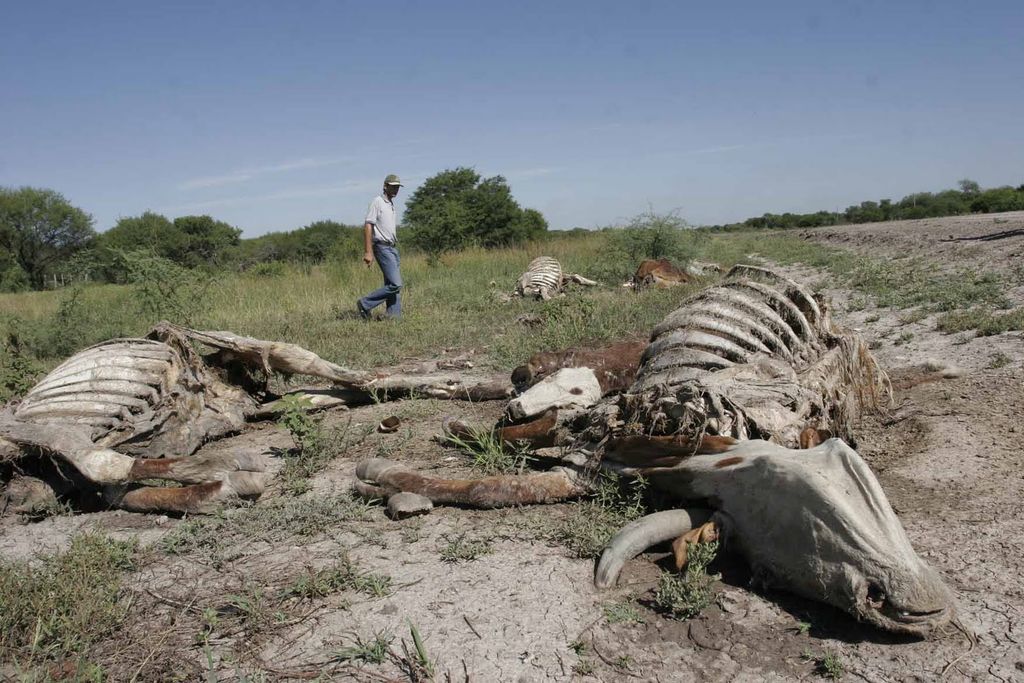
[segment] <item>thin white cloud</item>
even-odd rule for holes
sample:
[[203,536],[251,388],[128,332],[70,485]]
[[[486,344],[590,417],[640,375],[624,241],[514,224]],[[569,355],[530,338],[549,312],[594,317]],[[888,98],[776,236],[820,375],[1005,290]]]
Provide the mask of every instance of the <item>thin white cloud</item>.
[[522,179],[545,176],[553,174],[561,170],[559,167],[538,167],[536,168],[531,168],[511,171],[505,174],[506,177],[514,179]]
[[353,160],[353,157],[338,157],[340,158],[323,159],[307,158],[255,167],[240,169],[221,175],[200,177],[188,180],[179,184],[178,189],[183,190],[202,189],[246,182],[257,176],[305,169],[325,167],[339,164]]

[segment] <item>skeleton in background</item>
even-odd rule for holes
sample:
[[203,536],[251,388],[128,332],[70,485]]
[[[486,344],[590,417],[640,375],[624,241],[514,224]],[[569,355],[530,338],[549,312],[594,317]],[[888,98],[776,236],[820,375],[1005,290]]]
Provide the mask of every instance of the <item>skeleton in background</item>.
[[556,294],[561,293],[570,282],[586,286],[595,286],[596,282],[575,274],[567,274],[562,271],[561,265],[554,257],[540,256],[531,261],[526,271],[518,279],[512,296],[532,297],[547,300]]
[[[510,404],[510,413],[523,419],[498,429],[500,439],[567,448],[561,465],[548,472],[457,481],[426,476],[391,461],[374,458],[357,466],[357,490],[366,496],[420,495],[434,502],[490,507],[560,501],[589,493],[598,469],[639,476],[678,501],[679,508],[656,513],[628,525],[607,545],[594,578],[599,588],[614,585],[624,563],[656,543],[673,540],[678,566],[686,563],[688,542],[720,538],[745,557],[761,580],[840,608],[881,628],[924,636],[953,618],[953,596],[937,574],[917,556],[873,473],[855,451],[836,436],[850,440],[853,419],[888,394],[888,382],[859,337],[833,326],[824,303],[798,283],[761,268],[737,265],[722,283],[688,300],[654,329],[634,381],[626,393],[597,400],[589,386],[602,384],[592,367],[570,367],[551,373]],[[465,440],[474,430],[451,421],[445,429]],[[532,380],[537,366],[557,364],[550,358],[516,371]],[[601,365],[592,358],[565,357],[566,364]]]

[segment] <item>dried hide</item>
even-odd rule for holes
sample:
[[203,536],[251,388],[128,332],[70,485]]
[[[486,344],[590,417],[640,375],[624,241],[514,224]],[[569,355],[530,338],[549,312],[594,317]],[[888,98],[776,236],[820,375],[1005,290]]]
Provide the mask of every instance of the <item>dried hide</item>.
[[688,273],[680,269],[667,259],[647,259],[641,262],[636,271],[626,285],[638,289],[643,289],[651,287],[663,289],[691,282],[694,278]]

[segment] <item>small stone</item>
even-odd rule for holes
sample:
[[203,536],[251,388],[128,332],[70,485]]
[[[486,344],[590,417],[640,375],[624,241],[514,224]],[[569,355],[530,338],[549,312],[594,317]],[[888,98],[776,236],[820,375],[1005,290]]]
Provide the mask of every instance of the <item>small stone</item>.
[[427,514],[433,507],[433,503],[427,498],[418,494],[406,492],[402,492],[389,497],[387,504],[387,512],[389,517],[396,520],[424,514]]

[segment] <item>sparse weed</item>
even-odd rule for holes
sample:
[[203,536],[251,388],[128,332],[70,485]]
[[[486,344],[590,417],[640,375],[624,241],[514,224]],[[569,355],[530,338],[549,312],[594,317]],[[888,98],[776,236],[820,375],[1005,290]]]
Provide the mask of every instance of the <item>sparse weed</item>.
[[284,490],[295,497],[311,490],[311,477],[327,468],[330,462],[367,437],[372,431],[372,427],[354,435],[352,417],[342,427],[332,428],[324,426],[322,418],[312,416],[308,412],[312,405],[308,398],[292,393],[279,400],[283,408],[278,423],[289,431],[295,445],[294,449],[285,454],[285,463],[278,476]]
[[327,568],[316,570],[309,569],[293,581],[284,591],[285,597],[296,597],[302,599],[314,599],[323,598],[343,590],[350,590],[363,593],[372,597],[384,597],[390,594],[392,589],[392,578],[388,575],[360,571],[348,557],[344,556],[341,560]]
[[914,333],[904,331],[893,341],[894,346],[899,346],[904,345],[908,343],[914,338]]
[[402,643],[403,655],[398,662],[413,683],[418,683],[432,680],[435,673],[435,667],[427,652],[424,641],[415,625],[410,622],[410,633],[413,643],[411,651],[408,644],[404,639]]
[[877,322],[881,319],[879,314],[871,314],[865,318],[865,323],[869,323],[868,324]]
[[596,557],[612,537],[621,527],[645,514],[644,493],[647,483],[640,477],[624,485],[618,477],[603,473],[599,475],[594,498],[576,503],[572,514],[555,533],[555,539],[570,550],[574,556],[585,558]]
[[948,334],[975,329],[978,336],[990,336],[1016,330],[1024,330],[1024,308],[1017,308],[1004,313],[998,313],[986,308],[981,307],[947,313],[939,318],[936,329]]
[[801,635],[808,635],[813,624],[803,621],[799,621],[796,627],[797,633]]
[[337,661],[346,662],[356,661],[372,664],[380,664],[384,662],[390,653],[390,645],[394,637],[389,631],[379,631],[370,639],[364,641],[361,637],[356,636],[352,645],[338,648],[333,651],[333,656]]
[[441,549],[440,555],[441,561],[452,563],[473,561],[482,555],[492,553],[492,543],[491,539],[469,538],[464,533],[456,536],[444,536],[448,543]]
[[578,662],[573,665],[572,670],[575,673],[581,676],[588,676],[594,674],[595,668],[591,660],[582,657]]
[[219,514],[193,518],[183,522],[161,539],[159,545],[164,552],[179,555],[200,552],[214,559],[215,565],[243,554],[237,547],[262,542],[275,543],[295,536],[309,538],[317,536],[346,522],[366,520],[373,504],[347,496],[319,498],[284,499],[262,502],[258,505],[223,511]]
[[608,603],[603,606],[603,611],[606,621],[610,624],[625,623],[636,624],[640,624],[644,623],[644,619],[635,605],[628,602],[622,602],[620,603]]
[[840,680],[845,672],[844,664],[841,658],[837,653],[830,651],[826,651],[821,657],[816,660],[816,672],[823,677],[833,680]]
[[[85,534],[74,538],[68,551],[39,558],[38,563],[0,561],[0,661],[18,662],[20,666],[35,666],[47,661],[67,660],[78,661],[79,674],[98,669],[86,659],[92,646],[115,629],[125,616],[127,608],[122,598],[122,574],[135,568],[137,545],[135,541],[121,541],[94,534]],[[78,680],[90,680],[84,675]]]
[[927,318],[929,314],[924,308],[919,307],[913,309],[902,315],[901,315],[899,319],[902,324],[911,324],[919,322]]
[[707,567],[714,558],[718,549],[718,542],[692,544],[689,547],[689,561],[682,575],[663,572],[654,597],[654,604],[669,616],[676,619],[688,619],[697,615],[710,604],[713,596],[712,583],[720,577],[707,574]]
[[1001,352],[996,352],[990,356],[990,360],[987,366],[988,369],[999,369],[1008,365],[1012,362],[1012,359],[1007,355]]

